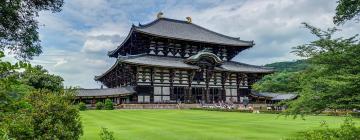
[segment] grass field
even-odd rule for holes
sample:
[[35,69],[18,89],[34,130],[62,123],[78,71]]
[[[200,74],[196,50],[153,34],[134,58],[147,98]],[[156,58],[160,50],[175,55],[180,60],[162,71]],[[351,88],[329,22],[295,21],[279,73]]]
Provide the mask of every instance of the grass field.
[[[117,139],[122,140],[190,140],[241,140],[277,140],[288,137],[295,134],[299,131],[318,127],[321,121],[325,120],[332,127],[339,126],[344,117],[314,116],[306,117],[305,120],[280,117],[278,115],[268,114],[258,114],[231,112],[200,111],[198,110],[111,110],[107,111],[103,110],[90,110],[81,112],[81,117],[84,128],[84,134],[82,138],[88,140],[99,139],[100,128],[105,127],[114,132]],[[356,119],[356,123],[359,124],[360,120]]]

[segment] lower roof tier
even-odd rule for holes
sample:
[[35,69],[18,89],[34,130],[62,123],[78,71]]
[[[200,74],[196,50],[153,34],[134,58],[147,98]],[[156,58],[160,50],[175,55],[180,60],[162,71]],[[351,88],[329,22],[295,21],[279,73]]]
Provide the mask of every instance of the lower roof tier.
[[103,96],[125,96],[130,95],[134,93],[135,93],[135,91],[133,87],[129,86],[127,87],[112,88],[96,89],[77,89],[76,92],[76,97],[86,97]]
[[[118,58],[117,62],[108,70],[106,72],[99,76],[95,76],[95,80],[97,80],[104,76],[108,73],[112,71],[119,63],[123,63],[136,65],[143,66],[147,66],[162,67],[167,68],[188,69],[200,69],[200,67],[196,65],[194,65],[188,64],[184,62],[186,59],[174,57],[155,56],[153,55],[138,55],[134,56],[130,56],[122,57]],[[274,72],[275,71],[271,68],[260,66],[251,65],[243,63],[232,61],[226,61],[221,64],[222,65],[216,66],[214,68],[215,70],[220,71],[232,72],[253,73],[265,73],[265,74]]]

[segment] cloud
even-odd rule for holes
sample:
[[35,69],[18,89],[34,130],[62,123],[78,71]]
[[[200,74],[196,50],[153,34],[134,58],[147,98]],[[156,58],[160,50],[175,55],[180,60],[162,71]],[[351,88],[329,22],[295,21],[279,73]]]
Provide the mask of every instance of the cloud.
[[92,36],[87,38],[84,44],[82,51],[87,52],[102,52],[112,50],[116,48],[120,43],[120,41],[121,37],[118,35],[109,36],[103,35],[99,35],[101,36]]
[[54,66],[55,67],[59,67],[69,62],[67,61],[66,60],[62,58],[63,59],[58,60]]
[[[300,59],[290,52],[292,47],[303,44],[315,39],[307,30],[302,27],[301,22],[307,22],[318,27],[325,28],[334,26],[332,22],[332,17],[335,12],[336,0],[255,0],[218,0],[210,1],[206,0],[184,1],[159,1],[155,0],[143,1],[124,0],[120,1],[116,0],[66,0],[63,9],[60,13],[55,13],[45,12],[41,13],[39,18],[40,24],[40,37],[42,41],[43,50],[43,54],[33,60],[32,63],[42,65],[52,73],[62,76],[65,80],[65,86],[80,86],[86,88],[96,88],[101,86],[93,80],[95,75],[100,75],[114,64],[115,59],[107,57],[107,52],[115,48],[119,45],[129,32],[132,24],[142,23],[143,24],[150,22],[155,19],[157,12],[162,11],[165,17],[185,20],[185,16],[191,16],[194,23],[214,31],[230,36],[239,37],[244,40],[254,40],[256,44],[254,47],[242,52],[234,58],[234,60],[252,64],[262,65],[268,63]],[[360,29],[360,24],[349,22],[339,28],[343,30],[337,36],[350,36],[356,34]]]

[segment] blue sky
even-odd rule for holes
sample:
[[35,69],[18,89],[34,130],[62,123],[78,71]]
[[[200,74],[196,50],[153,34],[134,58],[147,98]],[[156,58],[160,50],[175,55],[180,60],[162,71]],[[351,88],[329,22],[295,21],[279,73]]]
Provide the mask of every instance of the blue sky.
[[[323,28],[333,27],[332,18],[335,12],[336,0],[184,0],[180,1],[164,0],[65,0],[65,4],[61,13],[42,12],[39,18],[41,43],[43,47],[43,54],[31,61],[30,63],[42,65],[52,73],[64,77],[66,86],[79,86],[85,88],[99,88],[101,83],[96,83],[93,79],[95,75],[99,75],[105,71],[114,64],[115,59],[107,57],[106,52],[116,48],[126,36],[132,24],[136,24],[140,23],[144,24],[156,19],[156,15],[159,11],[163,12],[165,17],[183,20],[188,16],[191,16],[194,23],[217,32],[235,37],[239,37],[244,40],[254,40],[256,44],[253,48],[242,52],[233,60],[246,63],[260,65],[280,61],[288,61],[300,59],[290,52],[292,47],[303,44],[315,39],[301,24],[301,22],[307,22],[315,26]],[[341,31],[338,36],[349,36],[360,32],[360,23],[349,22],[344,25],[340,26]]]

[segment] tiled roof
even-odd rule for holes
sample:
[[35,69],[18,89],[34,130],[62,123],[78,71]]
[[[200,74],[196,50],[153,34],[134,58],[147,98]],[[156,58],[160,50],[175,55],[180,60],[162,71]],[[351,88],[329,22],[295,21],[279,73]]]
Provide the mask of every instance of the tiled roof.
[[128,87],[113,88],[95,89],[80,89],[76,90],[77,94],[75,95],[78,97],[83,97],[100,96],[107,96],[122,95],[131,94],[135,93],[135,91],[132,86],[131,88],[130,86]]
[[299,95],[292,93],[280,93],[264,92],[255,92],[253,90],[251,94],[254,96],[262,97],[266,97],[271,98],[271,100],[275,101],[286,100],[290,100],[294,99]]
[[[99,76],[95,76],[95,80],[97,80],[111,71],[119,63],[124,63],[140,65],[152,66],[161,67],[175,68],[190,69],[199,69],[199,67],[195,65],[192,65],[184,63],[185,59],[177,57],[153,56],[155,55],[138,55],[134,56],[129,56],[119,57],[119,58],[115,64],[107,71],[103,74]],[[251,65],[243,63],[232,61],[224,61],[221,66],[215,67],[215,70],[224,71],[237,72],[258,73],[272,73],[274,70],[270,68],[259,66]]]
[[[199,67],[195,65],[192,65],[184,63],[185,59],[176,57],[167,57],[148,55],[138,55],[140,56],[130,57],[124,57],[121,59],[119,59],[119,61],[127,63],[143,65],[147,65],[163,67],[181,68],[190,69],[198,69]],[[264,67],[251,65],[233,61],[226,61],[220,66],[215,68],[218,70],[226,71],[241,72],[262,73],[269,73],[273,72],[273,69],[268,68]]]
[[274,100],[289,100],[293,99],[297,97],[297,94],[279,94],[279,95],[271,99]]
[[124,44],[129,40],[132,33],[137,32],[154,36],[182,40],[187,41],[191,41],[205,43],[220,45],[229,46],[234,46],[248,48],[252,47],[255,43],[252,41],[245,41],[238,38],[232,37],[215,32],[195,24],[180,20],[165,18],[159,18],[147,24],[137,26],[133,25],[124,41],[114,50],[108,52],[108,55],[113,57]]
[[144,25],[137,26],[136,25],[135,30],[141,32],[164,37],[168,37],[177,39],[202,42],[209,43],[219,44],[235,46],[253,46],[253,42],[251,41],[245,41],[238,39],[240,38],[235,38],[211,31],[205,28],[195,24],[185,21],[166,18],[160,18],[148,24]]

